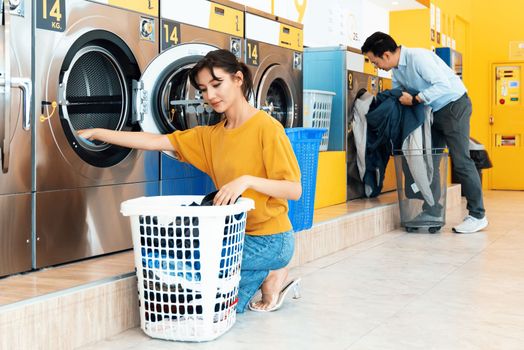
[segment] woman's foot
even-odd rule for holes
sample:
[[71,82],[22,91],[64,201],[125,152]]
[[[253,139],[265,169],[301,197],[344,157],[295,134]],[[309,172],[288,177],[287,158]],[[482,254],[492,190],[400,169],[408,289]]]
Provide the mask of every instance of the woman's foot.
[[288,269],[287,267],[277,270],[270,271],[268,275],[264,281],[260,289],[262,294],[261,300],[250,304],[250,308],[262,311],[266,311],[275,307],[276,304],[278,303],[280,294],[285,285],[286,280],[288,275]]

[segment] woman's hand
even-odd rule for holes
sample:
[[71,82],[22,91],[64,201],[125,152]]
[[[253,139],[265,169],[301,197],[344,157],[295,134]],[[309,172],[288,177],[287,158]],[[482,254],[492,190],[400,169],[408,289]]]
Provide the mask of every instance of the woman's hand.
[[91,129],[85,129],[79,130],[77,131],[79,136],[88,140],[93,140],[97,138],[95,136],[97,131],[96,127]]
[[267,195],[271,197],[285,199],[297,200],[300,198],[302,191],[301,183],[285,180],[273,180],[247,175],[243,175],[221,187],[217,194],[215,195],[213,203],[215,205],[222,205],[233,204],[242,193],[248,189],[250,189]]
[[215,205],[223,205],[234,204],[238,198],[243,192],[249,188],[249,184],[250,176],[244,175],[232,181],[221,187],[217,194],[215,195],[213,203]]

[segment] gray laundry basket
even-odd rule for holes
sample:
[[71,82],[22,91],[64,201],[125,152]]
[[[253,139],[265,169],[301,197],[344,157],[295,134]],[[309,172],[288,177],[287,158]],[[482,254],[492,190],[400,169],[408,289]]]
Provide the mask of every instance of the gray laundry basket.
[[447,180],[447,166],[448,154],[445,149],[419,149],[417,150],[400,150],[394,151],[394,155],[401,226],[405,228],[407,232],[413,232],[425,227],[431,234],[437,232],[445,225]]

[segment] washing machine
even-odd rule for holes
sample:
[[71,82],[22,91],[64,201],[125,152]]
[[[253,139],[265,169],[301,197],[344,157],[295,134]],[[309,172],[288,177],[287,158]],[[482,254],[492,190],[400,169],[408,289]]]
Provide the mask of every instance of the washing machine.
[[245,62],[251,70],[254,82],[254,105],[258,108],[264,110],[278,120],[285,127],[293,127],[302,126],[303,77],[302,70],[303,38],[303,28],[302,24],[290,21],[246,6],[245,19]]
[[[190,44],[203,44],[211,46],[217,49],[226,49],[231,51],[239,60],[243,61],[244,11],[244,6],[228,1],[187,0],[189,1],[162,1],[160,5],[161,29],[160,35],[162,51],[181,45]],[[189,84],[188,72],[201,57],[191,54],[191,46],[185,46],[189,50],[186,58],[180,62],[171,80],[173,84],[164,94],[164,106],[161,117],[164,122],[160,125],[162,133],[169,133],[175,130],[182,130],[199,125],[212,125],[221,120],[219,115],[202,107],[202,95]],[[165,195],[204,194],[214,191],[215,187],[209,176],[192,166],[178,161],[168,154],[162,153],[161,158],[161,193]]]
[[92,142],[79,138],[76,130],[96,127],[126,131],[139,131],[138,112],[134,112],[137,83],[146,67],[159,54],[158,27],[158,0],[134,1],[129,9],[124,1],[110,1],[120,7],[109,6],[107,1],[57,0],[36,2],[34,41],[34,98],[35,118],[33,132],[33,170],[35,258],[33,267],[38,268],[131,248],[132,244],[129,220],[120,214],[120,202],[131,198],[159,194],[159,153],[128,149],[97,141]]
[[[331,91],[335,92],[332,104],[328,147],[329,151],[346,151],[347,200],[362,198],[364,194],[364,190],[356,164],[356,148],[350,126],[350,114],[353,103],[359,90],[363,88],[375,95],[379,92],[391,88],[392,83],[387,72],[377,71],[365,56],[361,54],[360,50],[344,46],[333,46],[335,47],[306,48],[304,54],[304,85],[306,89],[313,89]],[[396,180],[394,172],[393,161],[388,164],[383,186],[383,192],[394,190],[396,186]]]
[[2,1],[2,24],[0,28],[0,161],[1,168],[0,175],[0,276],[31,270],[32,264],[31,207],[32,196],[31,191],[31,128],[30,112],[31,102],[31,27],[32,19],[31,2],[27,0],[19,1]]

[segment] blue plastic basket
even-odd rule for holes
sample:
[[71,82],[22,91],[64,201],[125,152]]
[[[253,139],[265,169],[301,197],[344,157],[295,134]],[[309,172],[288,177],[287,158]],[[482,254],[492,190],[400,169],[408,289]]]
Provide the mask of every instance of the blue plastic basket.
[[323,134],[328,131],[326,128],[290,128],[285,130],[287,135],[290,140],[292,147],[298,161],[301,173],[302,195],[298,201],[289,200],[289,216],[295,232],[311,228],[313,220],[314,205],[319,149]]

